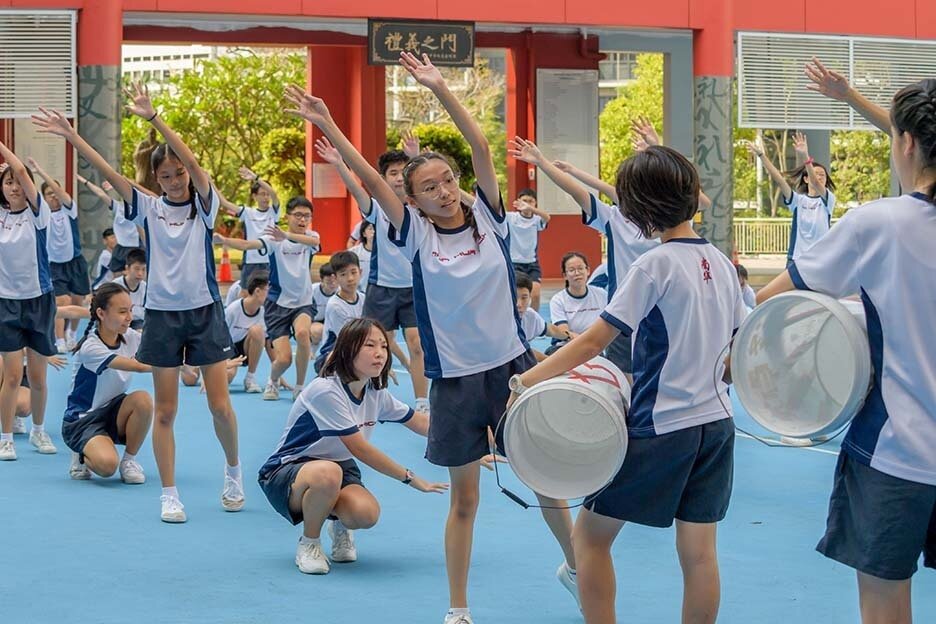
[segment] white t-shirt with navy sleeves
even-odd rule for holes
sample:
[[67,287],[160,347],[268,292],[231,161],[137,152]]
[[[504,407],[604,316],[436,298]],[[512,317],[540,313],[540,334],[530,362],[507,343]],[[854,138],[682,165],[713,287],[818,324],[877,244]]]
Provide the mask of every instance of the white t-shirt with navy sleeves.
[[272,455],[260,469],[260,475],[267,475],[281,465],[313,458],[339,462],[354,458],[340,438],[360,432],[366,439],[370,439],[376,424],[388,422],[405,423],[414,415],[413,409],[394,398],[387,389],[377,390],[367,386],[361,399],[355,398],[348,387],[336,376],[318,377],[307,384],[291,408],[284,431]]
[[521,318],[521,324],[526,340],[530,341],[543,336],[546,334],[547,325],[546,322],[539,313],[531,308],[527,308]]
[[112,228],[118,245],[129,248],[135,248],[140,246],[140,241],[139,232],[136,225],[131,221],[126,218],[126,210],[122,201],[112,200],[110,204],[110,208],[114,215]]
[[267,299],[284,308],[296,308],[313,304],[313,284],[311,280],[310,270],[313,258],[320,248],[287,240],[278,241],[265,234],[258,239],[264,244],[261,253],[269,259],[270,269],[269,281],[270,285]]
[[127,392],[133,373],[109,368],[110,361],[119,356],[134,359],[141,340],[141,333],[129,328],[123,336],[123,340],[115,347],[109,346],[102,341],[96,330],[89,334],[76,355],[74,364],[75,370],[63,420],[65,422],[73,422],[105,404],[119,395]]
[[936,234],[936,206],[921,195],[915,194],[878,200],[849,211],[834,228],[788,268],[793,282],[798,289],[810,289],[839,298],[860,293],[865,313],[873,373],[871,389],[860,412],[853,419],[841,447],[858,461],[893,477],[936,486],[936,320],[936,254],[932,253]]
[[315,318],[312,321],[319,322],[324,322],[326,308],[329,300],[338,292],[337,290],[329,295],[322,290],[322,282],[313,284],[313,298],[316,308]]
[[365,294],[356,291],[356,298],[355,302],[349,302],[342,298],[337,292],[328,299],[325,310],[323,333],[323,340],[318,357],[321,358],[330,353],[342,328],[350,321],[363,316]]
[[837,199],[831,190],[827,190],[825,197],[805,195],[794,191],[788,201],[786,197],[783,202],[793,213],[788,254],[788,258],[795,260],[799,257],[827,233],[831,227],[831,215]]
[[259,325],[265,330],[264,306],[260,305],[257,312],[252,315],[248,314],[244,307],[244,299],[241,298],[229,304],[225,309],[225,320],[228,327],[232,342],[236,343],[245,339],[250,328],[255,325]]
[[608,281],[607,292],[609,297],[613,297],[621,281],[634,261],[642,255],[660,244],[659,240],[645,238],[638,228],[622,214],[618,207],[605,204],[592,194],[591,199],[591,215],[583,213],[583,223],[603,234],[607,237],[607,269]]
[[513,263],[529,264],[537,262],[538,233],[548,226],[540,216],[535,214],[528,218],[523,216],[521,212],[513,211],[506,214],[506,219],[509,227],[510,239],[510,256]]
[[[236,217],[244,224],[245,240],[255,240],[263,236],[268,226],[276,227],[279,219],[279,205],[273,205],[264,212],[257,208],[242,206]],[[263,255],[260,250],[246,250],[243,262],[251,264],[265,264],[270,260]]]
[[375,232],[367,278],[367,283],[390,288],[413,288],[413,269],[409,260],[389,238],[389,229],[392,225],[377,200],[371,198],[371,212],[363,217],[375,226]]
[[598,319],[602,312],[608,304],[609,298],[606,289],[593,286],[587,286],[585,294],[580,297],[573,295],[565,288],[552,296],[549,305],[551,322],[555,325],[566,324],[571,332],[578,334],[582,333]]
[[132,315],[134,320],[139,321],[144,320],[145,314],[145,301],[147,288],[147,284],[145,280],[141,281],[135,290],[131,290],[127,284],[125,275],[114,280],[114,282],[125,288],[130,294],[132,305]]
[[520,319],[516,307],[515,275],[508,248],[508,228],[504,214],[498,214],[478,187],[472,208],[481,243],[475,241],[471,227],[467,224],[455,229],[441,228],[419,214],[414,208],[406,206],[400,231],[391,228],[391,238],[412,261],[415,310],[425,364],[425,373],[428,378],[454,378],[490,370],[513,360],[528,349],[528,343],[523,339]]
[[[132,203],[127,207],[126,217],[143,228],[146,236],[147,272],[148,284],[145,309],[163,311],[179,311],[199,309],[221,300],[215,273],[215,265],[212,238],[213,227],[220,205],[217,193],[212,187],[206,199],[195,193],[190,202],[170,202],[165,196],[155,197],[141,193],[134,187]],[[195,216],[191,217],[194,204]]]
[[95,290],[103,284],[114,280],[114,273],[109,269],[109,264],[112,258],[112,252],[106,248],[101,251],[97,262],[94,279],[91,285],[92,290]]
[[47,242],[49,255],[49,261],[57,264],[71,261],[81,253],[80,236],[77,218],[77,210],[75,204],[63,204],[59,211],[51,211]]
[[731,402],[727,395],[727,385],[722,382],[727,346],[746,314],[736,270],[728,258],[703,238],[672,239],[634,261],[601,317],[620,331],[633,332],[633,384],[630,410],[626,417],[629,435],[638,438],[652,437],[730,417]]
[[41,194],[37,194],[35,205],[39,209],[35,213],[30,205],[20,212],[12,212],[4,207],[0,207],[0,298],[14,300],[24,300],[38,297],[53,290],[47,243],[47,237],[51,214],[51,209]]
[[[372,250],[367,250],[364,246],[363,242],[360,243],[349,248],[348,250],[354,253],[358,258],[362,276],[370,276],[371,264],[373,253],[373,243],[372,246]],[[363,291],[365,290],[365,286],[362,284],[358,287]]]

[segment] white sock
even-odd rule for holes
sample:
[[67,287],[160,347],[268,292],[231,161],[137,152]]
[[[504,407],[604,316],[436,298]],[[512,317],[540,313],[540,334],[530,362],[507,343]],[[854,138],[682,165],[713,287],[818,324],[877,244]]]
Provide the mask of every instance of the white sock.
[[250,381],[254,380],[255,376],[255,374],[249,371],[248,371],[245,376],[245,381]]
[[178,489],[174,486],[169,487],[162,487],[162,495],[174,498],[179,499]]
[[237,465],[233,466],[225,465],[225,474],[230,477],[236,480],[241,480],[241,467],[238,461]]
[[130,454],[125,451],[122,459],[121,462],[122,463],[130,461],[134,461],[136,457],[136,455]]
[[33,424],[30,432],[34,432],[38,434],[44,432],[44,424]]
[[429,411],[430,407],[429,399],[424,397],[417,397],[415,401],[415,411]]
[[303,535],[300,538],[299,542],[301,545],[320,544],[320,538],[313,538],[307,537]]
[[470,616],[470,608],[450,608],[447,613],[447,615],[453,615],[451,616],[459,615]]
[[69,330],[66,330],[65,335],[66,341],[70,341],[75,339],[76,335],[75,331],[71,329],[67,329]]
[[64,338],[59,338],[57,339],[56,340],[56,347],[62,346],[65,345],[66,341]]
[[13,434],[11,433],[0,433],[0,441],[8,441],[13,442]]

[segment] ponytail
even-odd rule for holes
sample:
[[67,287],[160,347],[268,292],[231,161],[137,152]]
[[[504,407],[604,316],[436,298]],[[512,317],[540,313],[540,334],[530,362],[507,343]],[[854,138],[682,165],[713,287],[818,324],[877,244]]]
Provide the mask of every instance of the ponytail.
[[[122,292],[129,295],[129,291],[121,285],[114,282],[108,282],[99,287],[94,293],[90,306],[90,319],[81,338],[72,351],[73,354],[77,354],[98,323],[97,310],[106,310],[112,297]],[[118,343],[125,341],[123,336],[118,335]]]
[[[891,125],[900,133],[910,133],[918,147],[920,158],[919,166],[924,170],[936,171],[936,79],[925,79],[901,89],[893,98],[890,114]],[[930,186],[926,193],[930,202],[936,203],[936,180]]]

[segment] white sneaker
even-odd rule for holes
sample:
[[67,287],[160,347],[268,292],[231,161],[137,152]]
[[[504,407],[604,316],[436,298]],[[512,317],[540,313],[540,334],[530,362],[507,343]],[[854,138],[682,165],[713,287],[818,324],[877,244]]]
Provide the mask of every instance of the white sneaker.
[[69,475],[72,480],[90,480],[92,475],[90,469],[85,465],[81,463],[79,454],[72,452],[71,457],[71,464],[69,470]]
[[304,388],[300,386],[296,386],[292,391],[292,400],[295,401],[301,393],[303,389]]
[[243,507],[245,501],[243,487],[241,481],[225,475],[222,495],[221,500],[223,508],[227,511],[232,512],[240,511]]
[[66,343],[64,339],[56,340],[56,349],[59,354],[68,354],[68,348]]
[[0,461],[12,461],[17,459],[17,457],[13,441],[4,440],[0,440]]
[[573,574],[566,561],[563,561],[556,573],[557,580],[571,593],[579,607],[581,610],[581,604],[577,584],[577,578],[575,574]]
[[444,619],[443,624],[473,624],[473,621],[470,615],[454,614],[446,614]]
[[16,417],[14,420],[12,433],[17,434],[27,434],[26,422],[27,418],[23,417]]
[[73,337],[66,339],[66,347],[68,352],[70,352],[76,347],[77,343],[77,342]]
[[40,454],[57,454],[57,449],[52,442],[50,437],[46,431],[38,432],[31,430],[29,437],[29,443],[33,445],[37,449]]
[[279,390],[276,384],[269,380],[264,390],[262,398],[266,401],[274,401],[279,399]]
[[119,465],[119,472],[122,481],[127,484],[141,484],[145,483],[145,475],[140,464],[134,460],[129,460],[123,459]]
[[246,393],[259,393],[263,392],[263,388],[258,384],[254,378],[245,378],[244,383],[244,389]]
[[160,497],[161,505],[161,521],[168,523],[183,523],[187,520],[183,505],[178,497],[163,495]]
[[334,520],[329,523],[328,532],[332,542],[331,560],[339,563],[353,562],[357,560],[357,554],[352,531],[348,529],[338,520]]
[[321,544],[317,542],[304,544],[300,541],[296,553],[295,562],[301,572],[307,574],[327,574],[330,569],[329,561],[322,551]]

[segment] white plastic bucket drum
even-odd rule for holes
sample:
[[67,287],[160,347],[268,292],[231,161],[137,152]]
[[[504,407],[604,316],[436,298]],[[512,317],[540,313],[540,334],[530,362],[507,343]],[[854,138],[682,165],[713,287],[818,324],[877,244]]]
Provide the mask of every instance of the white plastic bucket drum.
[[512,406],[506,417],[504,425],[504,445],[511,465],[518,478],[536,493],[556,499],[580,498],[599,491],[617,474],[623,462],[627,447],[627,431],[625,417],[629,402],[630,387],[624,374],[608,360],[597,357],[562,376],[539,383],[525,391]]
[[872,369],[863,308],[860,302],[842,300],[807,291],[793,291],[776,296],[755,308],[738,329],[732,348],[731,371],[734,388],[743,407],[758,424],[774,433],[793,438],[813,438],[834,433],[847,424],[863,405],[871,380]]

